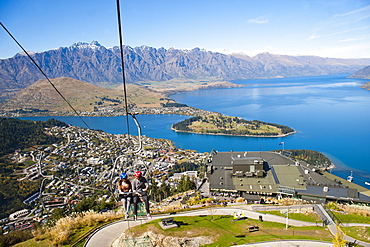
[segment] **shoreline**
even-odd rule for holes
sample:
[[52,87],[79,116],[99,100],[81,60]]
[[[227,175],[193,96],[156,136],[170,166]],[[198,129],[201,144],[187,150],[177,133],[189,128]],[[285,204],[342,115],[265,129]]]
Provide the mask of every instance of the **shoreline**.
[[222,135],[227,136],[244,137],[256,137],[269,138],[273,138],[284,137],[297,133],[297,131],[291,132],[286,134],[272,135],[266,136],[268,135],[235,135],[231,134],[215,133],[204,133],[196,132],[186,131],[178,130],[174,129],[171,125],[171,130],[172,130],[176,132],[189,133],[196,134],[213,135]]

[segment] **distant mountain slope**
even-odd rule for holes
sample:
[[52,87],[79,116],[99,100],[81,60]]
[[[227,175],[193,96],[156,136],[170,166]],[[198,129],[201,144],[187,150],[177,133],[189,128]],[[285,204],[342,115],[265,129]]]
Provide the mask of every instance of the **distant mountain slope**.
[[[349,76],[349,78],[367,79],[370,79],[370,66],[367,66]],[[361,86],[361,88],[368,90],[370,90],[370,82],[367,83]]]
[[[62,77],[50,80],[55,86],[68,101],[77,111],[86,112],[109,110],[109,108],[120,109],[124,109],[124,100],[122,88],[112,89],[102,88],[91,84],[67,77]],[[47,80],[43,79],[22,90],[14,97],[5,103],[1,105],[2,110],[7,111],[13,111],[18,109],[22,109],[26,111],[37,112],[72,112],[72,110],[67,104],[53,88]],[[131,84],[127,86],[128,101],[129,105],[144,106],[152,106],[159,107],[163,103],[174,102],[162,94],[155,92],[139,86]]]
[[370,90],[370,82],[367,83],[361,86],[361,88],[368,90]]
[[366,79],[370,79],[370,66],[367,66],[363,68],[349,76],[349,78],[353,78]]
[[[265,53],[252,57],[236,55],[227,55],[208,51],[197,48],[190,50],[155,48],[144,46],[132,48],[124,45],[126,80],[129,82],[138,84],[144,82],[149,86],[154,81],[181,80],[205,80],[209,81],[296,76],[306,76],[341,73],[352,73],[370,63],[370,59],[338,59],[307,56],[284,56]],[[122,81],[119,51],[119,47],[106,48],[95,41],[89,44],[85,43],[77,43],[69,47],[64,47],[44,52],[32,53],[33,58],[50,78],[63,77],[70,77],[100,86],[118,86]],[[0,93],[5,97],[3,92],[11,94],[12,90],[17,90],[27,87],[39,79],[44,79],[26,55],[18,54],[11,58],[0,60]]]

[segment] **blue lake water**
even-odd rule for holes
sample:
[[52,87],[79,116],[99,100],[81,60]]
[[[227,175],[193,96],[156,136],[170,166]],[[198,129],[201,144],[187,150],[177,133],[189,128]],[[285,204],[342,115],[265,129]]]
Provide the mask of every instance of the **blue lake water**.
[[[137,117],[142,127],[142,133],[149,137],[171,139],[178,148],[197,150],[199,152],[209,152],[213,149],[220,151],[263,151],[280,149],[283,147],[279,143],[284,142],[284,149],[308,149],[320,151],[331,158],[338,168],[332,171],[337,175],[346,178],[353,170],[355,181],[359,184],[370,189],[364,182],[370,182],[370,91],[359,88],[366,80],[345,78],[349,75],[330,75],[328,76],[302,77],[258,80],[239,80],[233,82],[247,86],[242,88],[208,90],[183,93],[170,96],[176,101],[198,108],[211,111],[216,111],[226,115],[242,117],[247,120],[258,120],[286,125],[295,129],[297,133],[286,137],[270,138],[242,137],[180,133],[175,132],[170,129],[171,125],[187,118],[186,116],[172,115],[138,115]],[[127,133],[125,116],[120,117],[83,117],[92,129],[100,129],[113,134]],[[78,117],[53,117],[74,125],[85,127]],[[21,119],[45,120],[52,117],[34,117]],[[130,123],[131,134],[136,134],[134,122]]]

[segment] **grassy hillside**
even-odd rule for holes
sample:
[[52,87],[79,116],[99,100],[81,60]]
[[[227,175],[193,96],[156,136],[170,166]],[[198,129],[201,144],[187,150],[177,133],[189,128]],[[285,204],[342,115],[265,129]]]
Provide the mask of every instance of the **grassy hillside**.
[[[124,97],[123,86],[113,89],[109,89],[96,86],[74,79],[66,77],[56,78],[51,80],[53,84],[69,103],[78,111],[83,112],[88,112],[115,109],[115,110],[124,109],[125,100]],[[71,109],[68,105],[51,85],[48,81],[44,79],[36,82],[32,85],[20,91],[11,99],[0,106],[4,111],[17,111],[21,109],[30,112],[35,112],[41,114],[57,112],[71,112]],[[127,89],[128,104],[132,106],[135,105],[141,107],[158,107],[172,100],[162,94],[136,85],[128,84]]]

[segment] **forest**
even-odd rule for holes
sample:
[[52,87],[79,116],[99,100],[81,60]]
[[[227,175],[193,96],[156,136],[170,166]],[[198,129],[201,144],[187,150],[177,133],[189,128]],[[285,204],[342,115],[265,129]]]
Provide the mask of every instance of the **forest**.
[[45,122],[41,121],[27,121],[14,118],[0,118],[0,135],[3,139],[0,143],[0,212],[0,218],[6,217],[8,211],[15,211],[24,208],[23,200],[35,192],[39,189],[39,182],[33,182],[26,180],[18,181],[14,172],[28,165],[26,164],[20,164],[12,162],[6,155],[11,154],[20,149],[32,148],[36,148],[40,145],[46,145],[59,142],[64,138],[60,137],[50,136],[45,133],[43,128],[55,126],[67,126],[67,124],[57,120],[51,119]]
[[67,126],[67,124],[63,122],[54,119],[50,119],[46,121],[36,121],[22,120],[14,118],[0,118],[0,135],[2,138],[2,142],[0,142],[0,156],[6,155],[11,153],[19,149],[29,148],[35,145],[45,145],[59,142],[64,138],[47,135],[44,131],[44,128],[55,126]]

